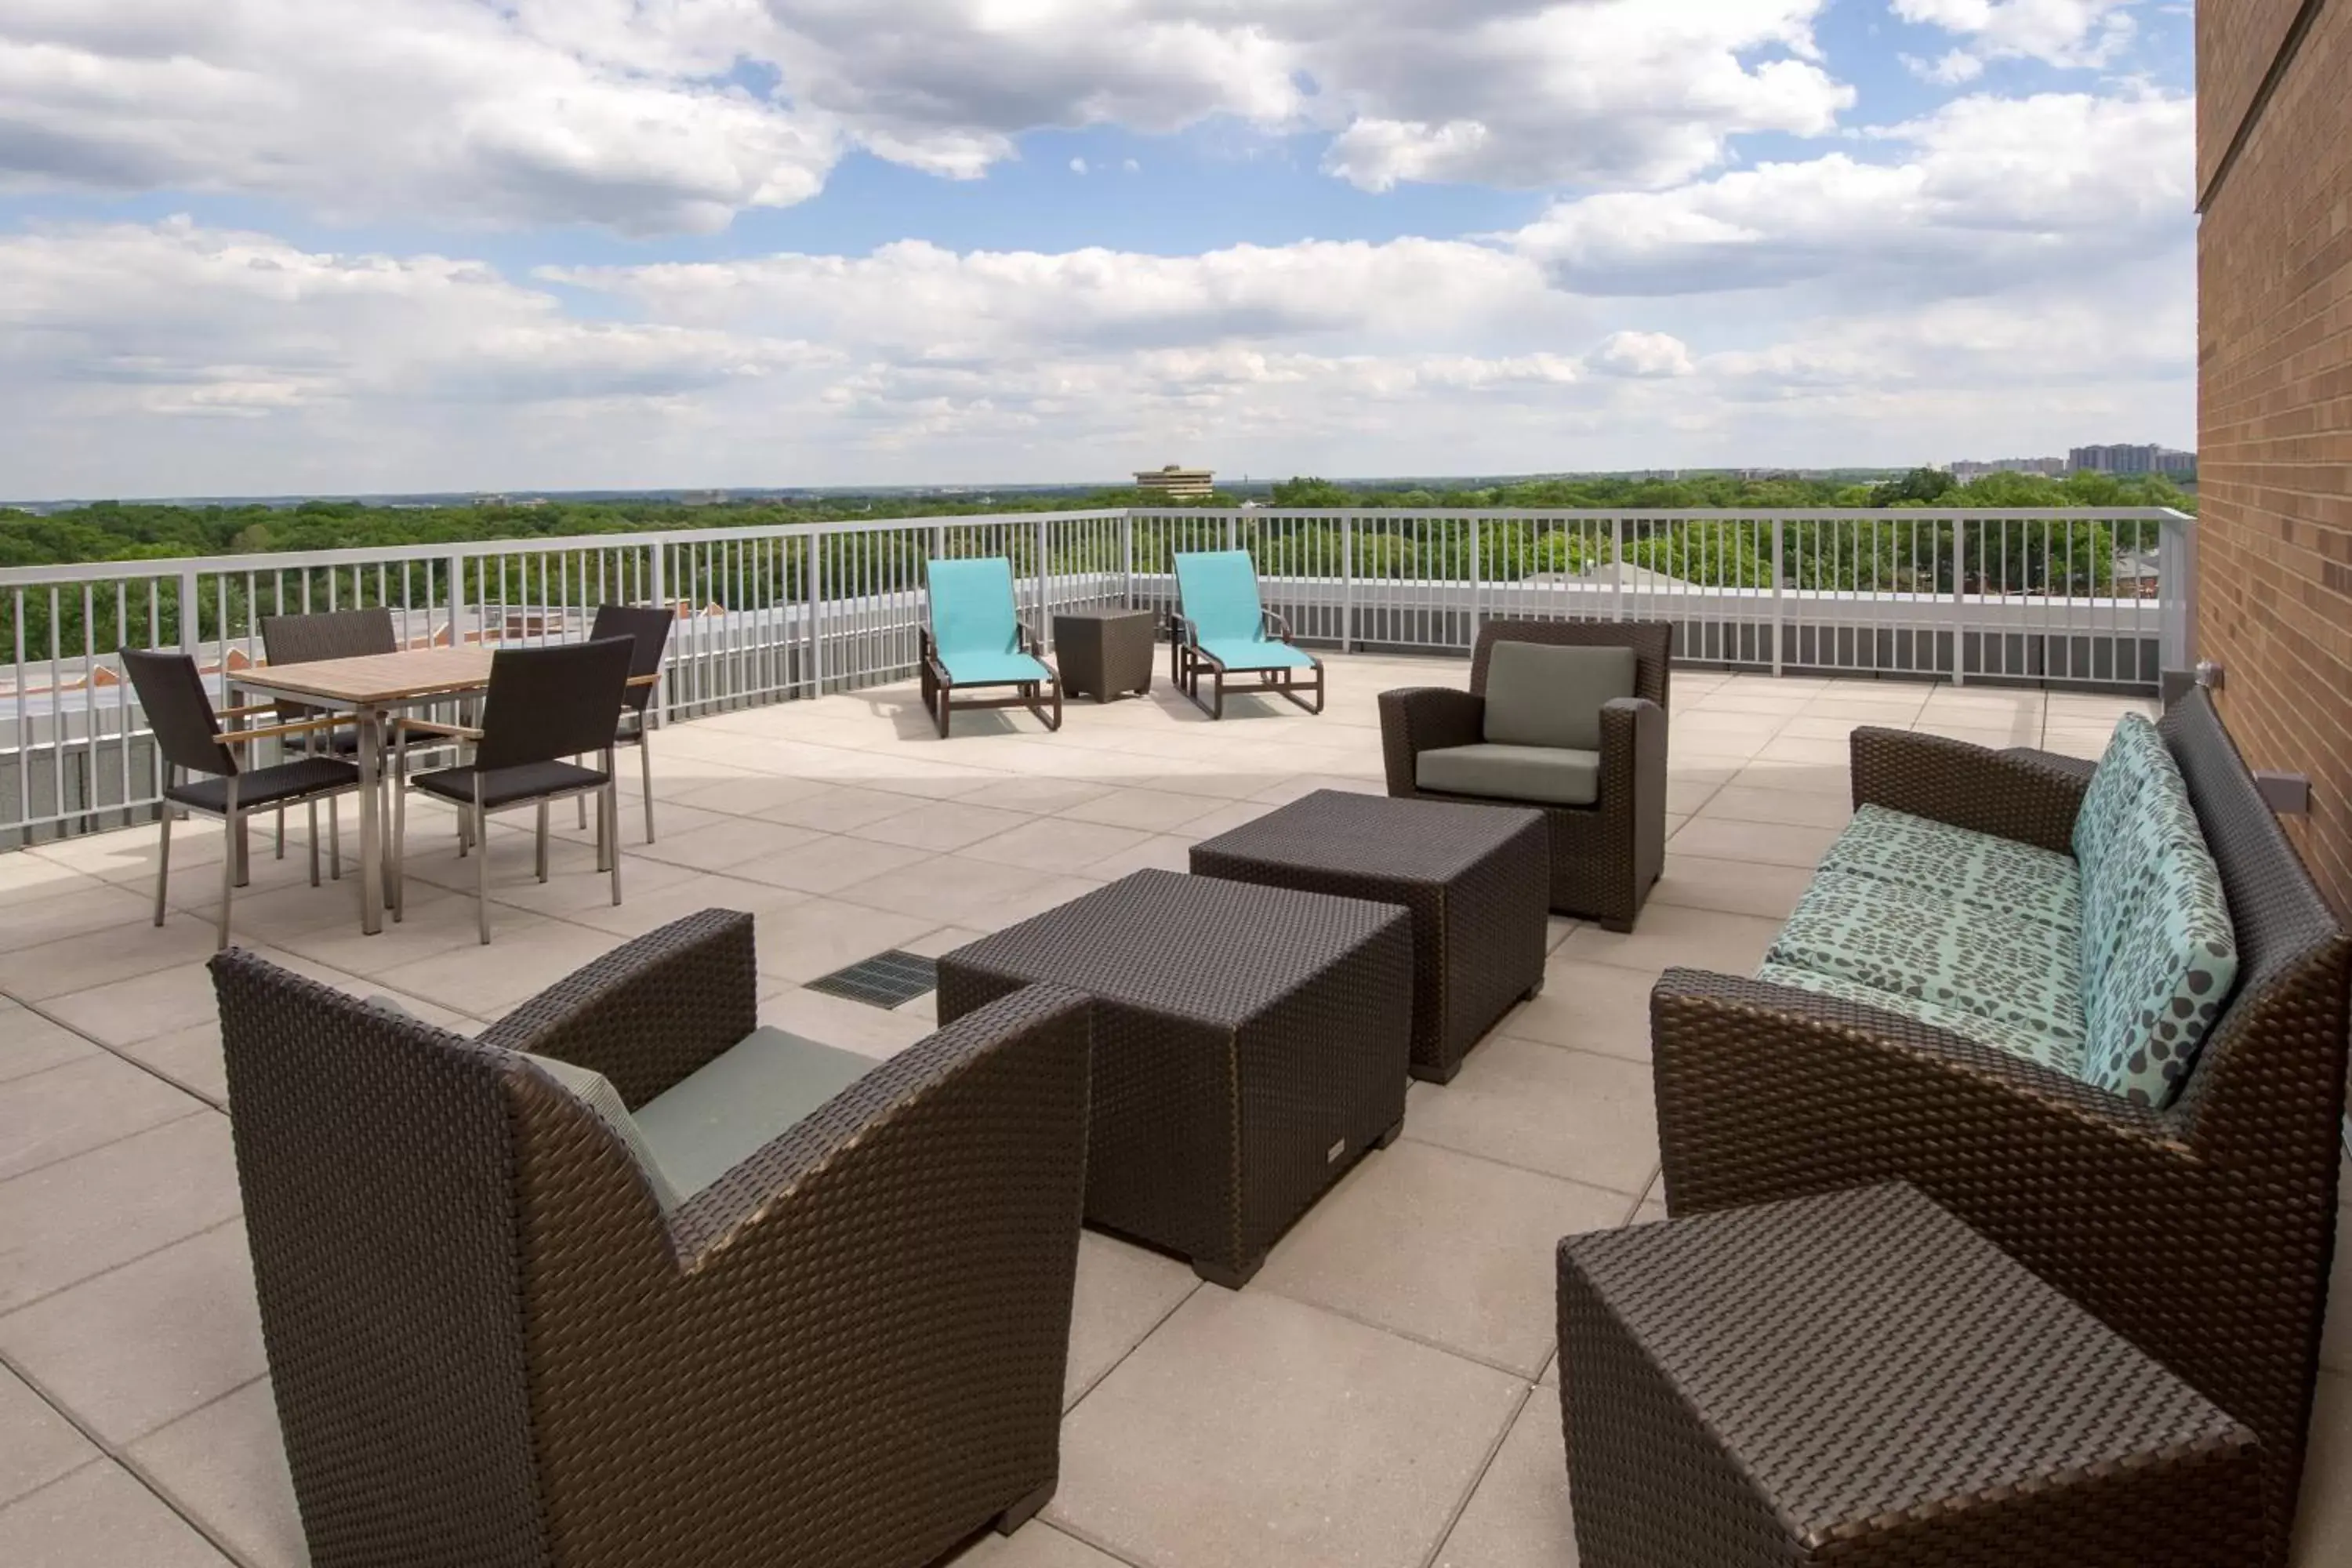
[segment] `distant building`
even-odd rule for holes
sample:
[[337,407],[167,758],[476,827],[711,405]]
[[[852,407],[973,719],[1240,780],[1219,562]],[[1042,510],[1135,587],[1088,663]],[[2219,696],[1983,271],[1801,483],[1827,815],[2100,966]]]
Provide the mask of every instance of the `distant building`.
[[1134,479],[1138,489],[1176,500],[1208,500],[1214,492],[1214,471],[1204,468],[1188,468],[1176,464],[1168,464],[1162,469],[1135,472]]
[[1986,461],[1960,460],[1950,463],[1948,470],[1958,482],[1967,483],[1978,478],[1995,473],[2021,473],[2062,478],[2070,471],[2067,459],[2056,457],[2042,458],[2012,458]]
[[2195,473],[2198,460],[2194,453],[2149,445],[2098,445],[2075,447],[2069,453],[2069,470],[2126,475],[2150,474],[2183,475]]

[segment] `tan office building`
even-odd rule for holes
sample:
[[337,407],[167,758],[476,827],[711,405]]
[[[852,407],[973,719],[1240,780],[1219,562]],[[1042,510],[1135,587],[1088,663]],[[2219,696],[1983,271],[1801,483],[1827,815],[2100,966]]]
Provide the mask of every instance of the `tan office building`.
[[1202,468],[1188,468],[1173,463],[1160,469],[1135,472],[1134,479],[1137,489],[1177,500],[1206,500],[1213,494],[1213,470]]

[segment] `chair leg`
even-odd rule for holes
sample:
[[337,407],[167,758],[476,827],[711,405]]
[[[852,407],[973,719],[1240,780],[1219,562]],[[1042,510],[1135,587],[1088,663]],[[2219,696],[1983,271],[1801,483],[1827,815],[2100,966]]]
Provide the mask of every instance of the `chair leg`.
[[340,880],[341,873],[340,847],[340,796],[330,796],[326,802],[329,826],[329,859],[331,879]]
[[[390,868],[393,918],[396,924],[404,919],[405,807],[406,791],[403,778],[395,781],[393,793],[392,830],[393,855]],[[404,775],[404,750],[398,763]],[[365,879],[363,876],[359,881],[364,890]]]
[[[622,903],[620,830],[619,826],[620,806],[616,783],[609,783],[600,796],[600,815],[607,827],[608,852],[610,861],[611,901],[615,908]],[[607,757],[607,774],[613,770],[614,759]]]
[[160,830],[158,871],[154,900],[153,922],[159,928],[165,922],[173,820],[173,810],[166,801],[159,808]]
[[[549,879],[549,841],[551,809],[548,802],[541,800],[537,810],[535,856],[535,869],[538,881],[543,884]],[[584,797],[583,810],[584,815]]]
[[637,742],[640,754],[643,805],[646,820],[646,841],[649,846],[656,841],[655,824],[655,808],[648,738],[641,728]]
[[275,814],[275,858],[283,861],[286,854],[286,814],[284,808],[280,806]]
[[216,927],[216,949],[224,950],[229,945],[231,910],[237,877],[239,855],[234,852],[234,844],[244,827],[243,818],[234,811],[232,796],[232,810],[225,824],[232,840],[231,852],[224,856],[220,906]]
[[479,803],[478,792],[473,817],[473,826],[479,850],[476,858],[478,919],[478,937],[481,944],[488,945],[491,940],[488,909],[488,859],[487,847],[487,816]]
[[[577,817],[577,826],[583,831],[588,826],[587,809],[587,797],[583,795],[576,797]],[[580,758],[574,755],[572,762],[575,766],[579,765]],[[545,809],[542,805],[542,821],[545,816]]]
[[313,800],[307,805],[310,885],[314,888],[320,886],[321,879],[317,802]]

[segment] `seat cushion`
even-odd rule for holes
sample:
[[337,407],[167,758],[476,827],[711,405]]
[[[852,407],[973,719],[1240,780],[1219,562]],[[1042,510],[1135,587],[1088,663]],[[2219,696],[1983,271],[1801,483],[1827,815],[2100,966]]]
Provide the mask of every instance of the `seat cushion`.
[[[238,775],[237,803],[240,811],[357,787],[360,776],[353,763],[337,759],[312,756],[250,771]],[[226,810],[226,781],[220,776],[196,778],[173,786],[164,793],[169,800],[217,815]]]
[[2072,1047],[2046,1032],[2011,1025],[1966,1010],[1902,995],[1833,975],[1767,961],[1757,973],[1758,980],[1865,1005],[1948,1031],[2023,1060],[2031,1061],[2076,1079],[2082,1066],[2079,1039]]
[[1635,695],[1638,660],[1630,647],[1558,646],[1527,641],[1499,640],[1491,647],[1485,692],[1484,739],[1490,743],[1596,751],[1601,747],[1601,710],[1606,701]]
[[1289,644],[1276,640],[1256,640],[1235,638],[1203,640],[1201,648],[1220,662],[1228,672],[1311,668],[1314,662],[1311,657]]
[[1601,756],[1595,751],[1488,743],[1423,751],[1416,758],[1416,784],[1421,789],[1453,795],[1560,805],[1591,806],[1598,801]]
[[2029,1030],[2080,1059],[2084,1027],[2075,935],[2036,921],[2008,918],[1960,899],[1868,876],[1824,870],[1817,876],[1768,952],[1769,962],[1860,984],[1882,992],[1973,1015],[2006,1027]]
[[561,1059],[518,1052],[582,1101],[621,1140],[645,1175],[662,1211],[667,1214],[678,1206],[680,1194],[616,1088],[601,1073]]
[[952,683],[957,687],[1002,685],[1045,681],[1050,674],[1041,661],[1026,653],[960,651],[939,656]]
[[1824,856],[1822,868],[1962,899],[1999,919],[2033,919],[2072,938],[2081,930],[2082,903],[2078,864],[2069,856],[1872,805],[1864,805]]
[[[574,791],[601,788],[609,781],[607,773],[559,760],[487,771],[483,774],[483,804],[491,809]],[[478,770],[468,765],[414,775],[409,781],[415,789],[460,805],[471,805],[474,799],[474,778]]]
[[875,1068],[877,1060],[763,1026],[667,1090],[636,1108],[635,1121],[665,1172],[683,1196],[691,1197]]

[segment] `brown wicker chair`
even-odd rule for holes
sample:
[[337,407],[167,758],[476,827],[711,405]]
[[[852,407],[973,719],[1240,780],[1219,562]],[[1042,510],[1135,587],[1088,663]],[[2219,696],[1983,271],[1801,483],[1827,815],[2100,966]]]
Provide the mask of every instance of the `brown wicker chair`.
[[[2352,940],[2325,903],[2263,799],[2205,692],[2179,702],[2161,722],[2223,879],[2241,953],[2240,983],[2171,1108],[2147,1110],[2050,1069],[1878,1010],[1756,981],[1670,969],[1653,994],[1654,1075],[1667,1200],[1676,1216],[1902,1179],[1914,1184],[2255,1431],[2263,1443],[2266,1533],[2248,1563],[2283,1563],[2294,1510],[2334,1241]],[[2089,775],[2063,760],[1899,731],[1858,730],[1852,740],[1854,799],[2066,853]]]
[[276,1402],[312,1563],[320,1568],[406,1564],[920,1568],[992,1523],[1010,1531],[1053,1491],[1083,1184],[1090,1076],[1087,1003],[1071,994],[1033,987],[976,1012],[876,1069],[667,1215],[620,1136],[518,1050],[601,1070],[634,1109],[754,1029],[758,991],[751,918],[713,910],[625,945],[470,1041],[323,987],[238,950],[215,959],[238,1170]]
[[[1673,626],[1656,622],[1534,622],[1492,621],[1481,630],[1474,654],[1469,690],[1418,687],[1382,693],[1380,703],[1389,794],[1399,798],[1475,801],[1475,797],[1422,790],[1416,783],[1417,760],[1423,751],[1473,744],[1482,740],[1485,695],[1492,647],[1503,640],[1633,647],[1637,658],[1636,696],[1606,703],[1601,712],[1601,795],[1594,806],[1545,806],[1550,835],[1551,909],[1597,921],[1612,931],[1629,931],[1663,868],[1667,767],[1667,715]],[[1487,802],[1526,808],[1527,802]]]

